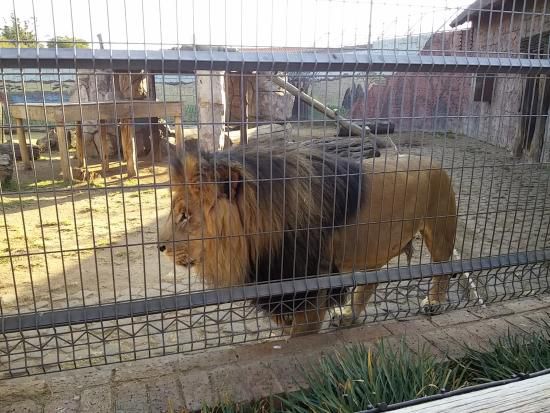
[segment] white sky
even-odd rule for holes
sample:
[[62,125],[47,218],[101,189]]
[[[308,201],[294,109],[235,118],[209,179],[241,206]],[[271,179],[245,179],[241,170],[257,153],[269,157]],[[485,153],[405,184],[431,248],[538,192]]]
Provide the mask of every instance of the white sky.
[[473,0],[336,0],[0,0],[0,23],[7,22],[12,9],[21,20],[36,18],[36,29],[40,41],[44,41],[56,35],[77,36],[97,45],[97,34],[101,33],[107,48],[110,41],[113,48],[143,49],[145,43],[147,48],[171,47],[177,44],[192,44],[194,36],[196,44],[208,44],[242,46],[275,46],[330,47],[349,46],[367,43],[370,35],[372,40],[437,31],[447,21]]

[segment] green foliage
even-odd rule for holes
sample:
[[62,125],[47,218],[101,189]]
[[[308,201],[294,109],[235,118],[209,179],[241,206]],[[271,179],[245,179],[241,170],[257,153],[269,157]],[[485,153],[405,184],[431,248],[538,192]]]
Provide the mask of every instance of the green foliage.
[[286,396],[282,398],[286,411],[301,412],[354,412],[367,409],[380,403],[390,404],[436,394],[442,389],[457,389],[464,385],[464,370],[454,365],[441,363],[422,347],[417,354],[410,351],[403,341],[395,349],[381,341],[374,350],[361,345],[348,348],[343,353],[337,353],[321,360],[317,367],[303,372],[310,388]]
[[35,34],[31,27],[30,21],[22,21],[13,14],[10,15],[10,24],[5,24],[0,30],[0,47],[11,48],[19,47],[24,48],[41,47],[42,45],[37,42]]
[[509,334],[491,343],[490,351],[481,351],[465,346],[465,356],[454,362],[467,372],[465,378],[468,382],[476,384],[482,382],[496,381],[510,378],[514,375],[520,373],[530,373],[550,368],[550,325],[544,321],[544,331],[530,334],[531,335],[513,335]]
[[221,403],[213,407],[203,407],[202,412],[221,413],[237,413],[278,411],[303,413],[310,412],[354,412],[367,409],[380,403],[391,404],[436,394],[443,388],[448,391],[481,383],[506,379],[522,373],[531,373],[550,368],[550,325],[544,322],[542,331],[526,335],[507,335],[491,342],[487,350],[479,350],[464,344],[464,356],[459,359],[438,360],[423,348],[414,353],[402,342],[397,346],[390,346],[383,340],[372,349],[362,345],[349,347],[343,351],[324,358],[310,368],[304,368],[302,372],[308,384],[306,388],[293,393],[276,396],[283,409],[275,408],[273,402],[261,404],[257,402],[249,404]]
[[56,46],[59,48],[74,48],[72,47],[81,48],[88,48],[90,47],[89,43],[85,40],[80,38],[74,38],[70,36],[58,36],[47,41],[47,48],[55,48]]
[[273,403],[273,400],[262,400],[250,403],[244,403],[240,404],[229,401],[224,401],[213,407],[209,407],[204,404],[201,409],[201,413],[267,413],[275,411]]

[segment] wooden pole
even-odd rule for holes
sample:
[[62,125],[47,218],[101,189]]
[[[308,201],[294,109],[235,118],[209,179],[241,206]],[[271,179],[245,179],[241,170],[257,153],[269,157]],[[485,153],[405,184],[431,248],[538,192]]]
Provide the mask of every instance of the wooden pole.
[[216,150],[224,147],[225,141],[224,127],[225,119],[225,110],[226,102],[224,82],[224,73],[219,71],[197,71],[197,97],[199,109],[199,136],[201,147],[207,150]]
[[58,140],[59,151],[60,155],[60,160],[62,173],[65,183],[72,183],[73,179],[72,170],[70,163],[70,157],[67,144],[65,127],[63,125],[59,125],[55,127]]
[[174,116],[175,129],[176,147],[176,152],[178,157],[181,157],[183,153],[183,134],[181,117],[179,116]]
[[86,160],[84,154],[84,148],[83,135],[82,122],[78,120],[76,127],[76,153],[78,165],[81,168],[85,169],[86,167]]
[[540,162],[543,148],[546,126],[548,122],[547,115],[550,105],[550,83],[545,75],[541,75],[538,80],[538,91],[539,101],[536,110],[537,114],[535,127],[528,153],[529,159],[534,162]]
[[241,102],[241,115],[240,138],[240,143],[246,146],[248,139],[248,133],[247,135],[248,127],[248,105],[247,86],[247,82],[244,73],[241,73],[239,82]]
[[541,156],[540,161],[545,163],[550,162],[550,108],[548,108],[547,115],[546,125],[543,140],[543,144]]
[[109,169],[109,149],[108,144],[107,127],[104,120],[100,120],[100,150],[101,154],[100,154],[102,166],[102,172],[104,177],[106,176]]
[[122,142],[124,150],[125,157],[127,162],[127,177],[129,178],[137,176],[137,155],[135,139],[135,130],[131,119],[123,119],[123,124],[121,129],[122,135]]
[[23,125],[23,120],[19,118],[15,118],[17,134],[20,150],[21,156],[24,166],[26,170],[32,170],[32,164],[30,159],[29,148],[26,142],[25,133]]
[[4,113],[3,109],[4,107],[1,101],[0,102],[0,142],[3,143],[4,143]]
[[281,87],[310,105],[316,110],[337,121],[355,135],[362,136],[364,131],[365,135],[370,134],[370,129],[366,126],[362,127],[341,116],[321,102],[315,99],[278,76],[273,76],[272,82]]
[[160,126],[158,117],[153,117],[150,119],[151,123],[151,141],[152,139],[151,146],[151,160],[154,165],[159,162],[161,158],[160,145],[161,141],[160,140]]

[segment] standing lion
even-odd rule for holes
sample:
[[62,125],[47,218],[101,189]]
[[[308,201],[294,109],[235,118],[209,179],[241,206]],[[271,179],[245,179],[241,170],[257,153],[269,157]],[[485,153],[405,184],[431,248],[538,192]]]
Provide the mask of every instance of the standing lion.
[[[189,151],[180,159],[174,158],[170,167],[173,193],[171,211],[161,232],[159,249],[182,266],[194,266],[207,285],[216,288],[239,286],[247,284],[381,268],[402,252],[410,252],[411,240],[420,231],[434,262],[450,260],[453,253],[457,218],[454,192],[449,177],[443,169],[428,159],[412,156],[380,157],[359,162],[328,154],[314,148],[261,147],[245,145],[214,153],[200,153],[196,150]],[[318,331],[329,307],[336,307],[338,323],[350,323],[363,312],[377,285],[358,286],[349,299],[345,288],[310,291],[255,299],[252,304],[265,311],[291,335]],[[423,306],[436,306],[445,301],[449,276],[435,276]],[[341,306],[348,299],[351,305]]]

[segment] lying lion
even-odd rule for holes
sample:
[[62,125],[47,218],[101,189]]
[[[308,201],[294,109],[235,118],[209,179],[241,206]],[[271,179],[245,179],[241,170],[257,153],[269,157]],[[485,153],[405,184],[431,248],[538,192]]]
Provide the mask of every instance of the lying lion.
[[[429,159],[412,156],[379,157],[358,162],[327,154],[311,148],[263,148],[252,145],[214,153],[189,152],[180,159],[172,159],[171,178],[173,192],[171,212],[161,232],[159,249],[182,266],[194,266],[209,287],[220,288],[253,283],[354,271],[379,269],[404,251],[410,254],[411,243],[416,234],[420,232],[434,262],[452,259],[457,223],[455,196],[449,177],[444,170]],[[253,304],[268,312],[276,322],[292,335],[318,331],[329,307],[335,307],[336,321],[343,324],[351,324],[364,310],[377,285],[370,284],[356,288],[351,297],[343,287],[255,299]],[[435,276],[422,306],[437,306],[446,301],[449,276]],[[340,306],[347,299],[350,305]]]

